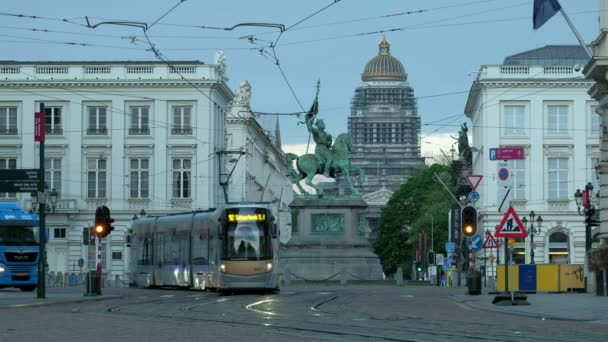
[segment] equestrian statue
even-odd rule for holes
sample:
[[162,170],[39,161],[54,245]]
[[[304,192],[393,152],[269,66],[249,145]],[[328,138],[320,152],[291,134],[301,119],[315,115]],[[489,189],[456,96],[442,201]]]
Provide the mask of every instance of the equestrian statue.
[[296,171],[292,169],[292,181],[298,188],[302,194],[307,194],[299,182],[305,178],[305,184],[315,189],[318,195],[323,195],[323,188],[312,182],[314,175],[321,174],[326,177],[330,177],[334,178],[341,174],[347,183],[351,194],[356,195],[361,194],[355,187],[351,178],[351,172],[357,174],[360,182],[365,182],[365,177],[361,168],[354,167],[350,164],[349,155],[352,148],[352,140],[349,133],[343,133],[338,135],[332,145],[332,135],[325,131],[325,125],[322,119],[315,119],[318,112],[318,102],[319,82],[317,85],[317,94],[309,112],[305,116],[305,121],[307,128],[316,144],[315,150],[314,154],[306,154],[302,156],[298,156],[292,153],[287,153],[285,157],[287,164],[291,166],[296,159]]

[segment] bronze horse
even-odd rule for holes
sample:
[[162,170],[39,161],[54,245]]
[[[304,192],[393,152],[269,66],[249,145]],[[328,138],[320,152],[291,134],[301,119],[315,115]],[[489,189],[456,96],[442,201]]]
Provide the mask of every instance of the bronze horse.
[[[333,144],[331,150],[333,157],[330,167],[330,177],[334,178],[338,173],[342,173],[347,183],[352,194],[358,195],[359,191],[355,188],[350,175],[352,171],[358,175],[360,182],[365,182],[365,176],[360,168],[350,166],[349,155],[352,148],[352,143],[350,133],[343,133],[338,135]],[[292,177],[292,181],[298,188],[302,194],[307,193],[300,184],[300,181],[305,178],[305,184],[315,189],[318,195],[322,195],[323,191],[322,187],[316,185],[311,181],[316,174],[322,174],[324,169],[324,164],[319,163],[314,154],[307,154],[299,157],[292,153],[287,153],[285,156],[286,161],[290,167],[293,160],[296,160],[296,167],[299,173],[294,173]]]

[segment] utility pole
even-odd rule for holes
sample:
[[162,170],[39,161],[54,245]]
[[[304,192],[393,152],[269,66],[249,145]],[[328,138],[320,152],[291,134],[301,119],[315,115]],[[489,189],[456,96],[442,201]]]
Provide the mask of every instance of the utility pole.
[[44,155],[45,139],[45,131],[44,119],[45,107],[44,103],[40,103],[40,114],[35,114],[35,141],[40,141],[40,151],[39,155],[40,159],[39,168],[38,199],[39,199],[39,231],[40,245],[39,256],[38,273],[37,298],[45,298],[45,275],[46,253],[46,232],[45,215],[46,197],[44,191],[45,180],[44,163],[45,159]]

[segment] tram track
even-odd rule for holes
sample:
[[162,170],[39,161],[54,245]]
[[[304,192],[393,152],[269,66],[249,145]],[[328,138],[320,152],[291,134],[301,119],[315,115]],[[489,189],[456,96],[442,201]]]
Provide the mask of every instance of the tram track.
[[[288,297],[269,298],[268,296],[226,297],[201,296],[198,300],[209,299],[201,303],[174,306],[185,301],[192,301],[193,297],[183,297],[159,300],[141,301],[107,309],[107,314],[139,318],[186,323],[198,323],[202,322],[255,327],[262,329],[273,329],[279,332],[287,333],[291,332],[299,334],[305,333],[314,335],[339,336],[346,338],[370,338],[391,341],[427,341],[431,339],[472,339],[480,341],[519,341],[522,337],[507,333],[496,333],[492,332],[483,334],[465,329],[447,330],[438,322],[416,320],[415,326],[411,326],[413,318],[403,317],[396,319],[373,319],[378,323],[373,327],[365,326],[362,321],[353,316],[367,316],[366,319],[371,319],[368,314],[350,311],[351,321],[335,322],[336,317],[347,316],[343,304],[349,301],[347,296],[332,296],[328,298],[321,298],[313,293],[307,293],[311,298],[305,298],[310,304],[306,305],[307,310],[319,311],[332,316],[331,321],[310,321],[310,314],[301,313],[303,319],[288,316],[295,316],[291,309],[288,314],[257,308],[272,302],[279,304],[290,304],[280,300]],[[173,309],[181,313],[175,314],[168,312],[147,312],[139,311],[135,308],[146,304],[150,305],[163,304],[173,305]],[[228,311],[219,316],[213,304],[230,304],[232,309],[241,308],[238,312]],[[555,341],[557,338],[549,338],[535,337],[535,340]],[[337,304],[338,311],[332,310],[327,306]],[[405,323],[406,326],[396,326],[398,322]],[[345,299],[344,303],[336,303],[341,299]]]

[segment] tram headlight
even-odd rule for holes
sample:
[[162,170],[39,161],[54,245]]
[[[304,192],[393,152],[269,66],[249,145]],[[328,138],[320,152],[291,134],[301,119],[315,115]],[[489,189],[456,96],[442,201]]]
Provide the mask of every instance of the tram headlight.
[[268,272],[272,271],[273,266],[272,263],[268,263],[266,269],[267,269],[267,273]]
[[225,272],[226,270],[226,266],[223,264],[221,264],[220,267],[221,272]]
[[3,273],[5,270],[6,269],[2,266],[0,266],[0,273]]

